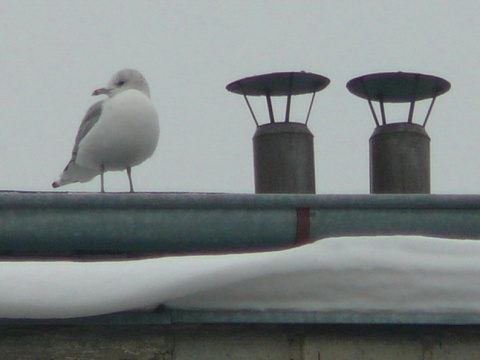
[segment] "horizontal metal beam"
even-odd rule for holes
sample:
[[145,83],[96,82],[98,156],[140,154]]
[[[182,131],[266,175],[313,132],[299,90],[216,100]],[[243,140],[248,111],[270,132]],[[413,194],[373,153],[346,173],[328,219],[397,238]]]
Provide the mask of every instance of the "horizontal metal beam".
[[287,248],[311,241],[334,236],[389,235],[399,234],[421,235],[463,239],[480,239],[480,195],[354,195],[222,194],[156,193],[140,193],[132,194],[116,193],[104,194],[28,192],[0,192],[0,258],[18,260],[35,258],[49,260],[72,258],[101,260],[187,254],[249,252]]
[[449,313],[378,311],[365,312],[317,311],[283,311],[279,310],[273,311],[269,310],[265,311],[213,310],[208,311],[202,310],[184,310],[165,309],[151,312],[144,311],[126,312],[88,317],[60,319],[0,319],[0,326],[28,326],[51,325],[120,325],[124,326],[135,325],[215,324],[328,324],[409,325],[480,325],[480,318],[479,314],[453,312]]

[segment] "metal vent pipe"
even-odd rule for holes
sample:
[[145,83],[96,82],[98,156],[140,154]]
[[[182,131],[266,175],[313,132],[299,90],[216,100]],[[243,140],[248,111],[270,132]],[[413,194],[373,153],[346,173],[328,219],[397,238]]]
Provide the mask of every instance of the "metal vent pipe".
[[416,124],[395,123],[375,128],[370,140],[370,192],[374,194],[383,193],[422,193],[426,194],[430,193],[430,139],[427,133],[423,127]]
[[[431,193],[430,184],[430,139],[425,128],[437,96],[447,92],[450,88],[450,83],[438,77],[414,73],[394,72],[396,73],[380,73],[365,75],[351,80],[346,84],[349,91],[358,96],[367,100],[375,122],[376,127],[370,139],[370,190],[371,194],[386,193],[420,193],[427,194]],[[410,103],[407,119],[403,122],[387,123],[385,107],[386,103]],[[416,101],[432,99],[424,120],[422,124],[413,123],[413,117]],[[380,109],[380,118],[374,108],[372,101],[378,102]]]
[[[227,86],[228,91],[243,95],[257,128],[253,138],[255,185],[255,193],[286,193],[311,194],[315,193],[315,173],[313,135],[307,126],[316,92],[325,88],[329,83],[329,79],[317,74],[302,72],[281,72],[250,77],[235,81]],[[290,112],[293,95],[312,94],[310,105],[304,122],[292,122],[290,118]],[[269,118],[269,123],[261,124],[257,119],[247,96],[265,96]],[[286,96],[285,118],[280,121],[275,118],[272,103],[272,96]]]
[[306,125],[298,123],[279,123],[259,126],[256,131],[253,138],[255,182],[256,193],[315,193],[315,176],[313,135]]

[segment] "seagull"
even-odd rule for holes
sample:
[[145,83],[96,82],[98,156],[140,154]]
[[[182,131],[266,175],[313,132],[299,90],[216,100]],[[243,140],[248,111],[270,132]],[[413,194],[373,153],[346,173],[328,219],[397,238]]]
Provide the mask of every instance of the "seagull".
[[159,124],[157,112],[150,99],[149,85],[141,73],[133,69],[124,69],[117,72],[112,78],[106,87],[95,90],[91,95],[108,95],[106,99],[97,102],[89,108],[81,123],[74,144],[71,159],[57,180],[51,184],[55,188],[76,182],[85,183],[99,175],[101,180],[101,192],[104,193],[104,172],[109,171],[121,171],[126,170],[129,182],[130,192],[134,192],[131,172],[131,168],[142,163],[153,155],[158,143],[159,135]]

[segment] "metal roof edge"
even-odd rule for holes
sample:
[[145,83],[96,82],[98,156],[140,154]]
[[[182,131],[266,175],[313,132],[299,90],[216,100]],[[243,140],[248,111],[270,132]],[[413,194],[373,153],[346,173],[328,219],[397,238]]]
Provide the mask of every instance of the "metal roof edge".
[[366,311],[361,312],[349,311],[309,311],[269,310],[265,311],[219,310],[178,310],[165,308],[160,311],[148,312],[139,311],[135,312],[124,312],[112,314],[88,317],[60,319],[0,319],[0,326],[28,326],[51,325],[161,325],[188,324],[317,324],[329,324],[346,325],[350,324],[367,325],[480,325],[480,314],[454,312],[437,313],[431,312]]
[[388,235],[421,235],[457,239],[480,239],[480,195],[308,195],[278,194],[258,195],[248,194],[158,193],[113,194],[0,192],[0,258],[14,260],[29,258],[64,260],[68,258],[95,259],[153,257],[172,255],[184,255],[266,251],[291,247],[329,237]]

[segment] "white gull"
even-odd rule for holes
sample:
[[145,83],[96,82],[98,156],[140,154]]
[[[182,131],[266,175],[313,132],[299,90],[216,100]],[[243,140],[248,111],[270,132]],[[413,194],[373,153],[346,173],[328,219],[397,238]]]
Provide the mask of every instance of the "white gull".
[[71,159],[58,179],[52,184],[54,188],[76,182],[88,182],[97,175],[101,175],[101,192],[104,192],[104,172],[126,170],[129,180],[130,192],[134,192],[131,174],[131,168],[140,164],[152,156],[157,146],[159,137],[159,124],[157,112],[150,99],[149,87],[145,79],[140,72],[132,69],[125,69],[116,73],[105,88],[95,90],[92,95],[106,94],[108,98],[92,105],[88,110],[81,124],[76,137]]

